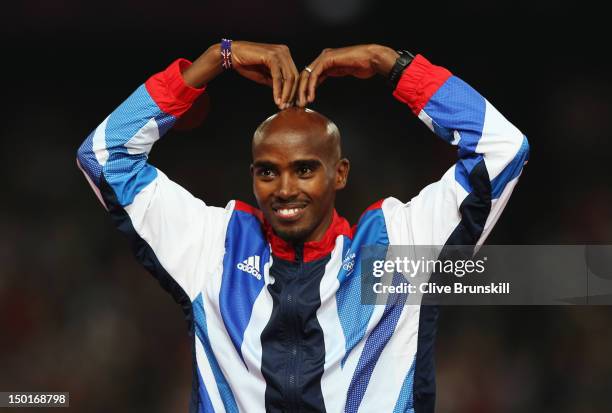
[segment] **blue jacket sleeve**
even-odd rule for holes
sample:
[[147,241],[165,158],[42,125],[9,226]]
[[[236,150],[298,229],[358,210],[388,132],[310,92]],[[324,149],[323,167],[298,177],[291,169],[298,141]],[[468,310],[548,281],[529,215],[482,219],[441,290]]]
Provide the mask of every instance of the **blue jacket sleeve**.
[[195,89],[185,84],[182,77],[182,70],[191,63],[180,58],[163,71],[151,77],[106,118],[85,140],[77,151],[77,162],[98,197],[110,214],[116,225],[129,239],[137,259],[156,276],[164,288],[170,291],[176,300],[188,306],[199,290],[210,266],[215,266],[222,256],[225,230],[229,214],[228,209],[210,207],[170,179],[162,172],[148,162],[148,156],[154,143],[168,131],[182,114],[187,111],[204,89]]
[[409,67],[405,70],[394,92],[395,97],[408,105],[414,114],[442,139],[458,148],[458,160],[443,176],[439,181],[426,187],[407,204],[401,204],[396,200],[386,201],[386,210],[396,229],[397,235],[396,243],[411,243],[425,245],[444,245],[448,243],[463,245],[479,245],[484,241],[504,208],[528,158],[529,146],[526,137],[491,105],[486,99],[461,79],[453,75],[446,69],[432,64],[421,55],[417,55]]

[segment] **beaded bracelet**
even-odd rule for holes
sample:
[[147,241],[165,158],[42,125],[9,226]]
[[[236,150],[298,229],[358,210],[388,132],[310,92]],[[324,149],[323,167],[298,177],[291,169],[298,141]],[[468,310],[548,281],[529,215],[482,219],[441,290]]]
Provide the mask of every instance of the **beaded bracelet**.
[[222,67],[227,70],[232,68],[232,54],[231,50],[232,40],[223,38],[221,42]]

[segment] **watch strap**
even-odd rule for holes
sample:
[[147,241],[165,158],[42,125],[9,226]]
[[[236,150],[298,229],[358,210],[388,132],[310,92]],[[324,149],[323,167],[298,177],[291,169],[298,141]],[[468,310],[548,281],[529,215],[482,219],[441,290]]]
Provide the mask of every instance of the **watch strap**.
[[388,77],[388,81],[392,89],[395,90],[403,72],[410,64],[414,58],[413,54],[406,50],[398,50],[396,51],[399,55],[394,65],[389,73]]

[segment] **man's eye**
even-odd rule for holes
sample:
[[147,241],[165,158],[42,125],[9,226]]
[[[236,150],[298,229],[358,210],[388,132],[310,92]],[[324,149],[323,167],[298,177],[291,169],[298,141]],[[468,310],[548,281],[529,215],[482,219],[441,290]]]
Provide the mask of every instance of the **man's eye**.
[[273,177],[274,175],[274,171],[271,169],[267,168],[263,168],[258,171],[258,175],[264,177]]
[[298,174],[301,176],[308,175],[312,173],[313,172],[312,168],[305,166],[303,166],[298,168]]

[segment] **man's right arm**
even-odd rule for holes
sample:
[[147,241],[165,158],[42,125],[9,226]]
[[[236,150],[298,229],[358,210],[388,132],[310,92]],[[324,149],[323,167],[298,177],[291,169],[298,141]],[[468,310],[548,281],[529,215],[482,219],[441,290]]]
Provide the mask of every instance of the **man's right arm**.
[[84,141],[78,151],[77,162],[99,199],[110,214],[117,228],[127,236],[137,258],[180,303],[186,292],[191,300],[203,274],[195,268],[199,259],[208,257],[200,255],[200,251],[206,251],[213,258],[215,242],[222,235],[225,209],[209,207],[171,180],[157,168],[147,162],[148,155],[154,143],[164,135],[189,108],[205,88],[195,88],[185,83],[182,74],[192,63],[180,58],[163,71],[154,75],[138,88],[97,127]]
[[[77,163],[100,200],[111,215],[117,227],[129,238],[137,258],[180,303],[187,295],[192,301],[216,257],[220,255],[224,246],[224,235],[230,210],[208,206],[171,180],[159,170],[147,162],[148,155],[154,143],[168,131],[180,117],[188,110],[210,81],[222,71],[220,48],[215,44],[192,64],[184,59],[177,60],[165,70],[152,76],[105,119],[84,141],[78,151]],[[277,77],[283,76],[293,62],[283,47],[243,42],[235,42],[235,70],[249,70],[249,75],[262,77],[252,79],[273,86],[275,97],[288,97],[294,85],[288,82],[279,86]],[[278,61],[284,62],[284,67],[279,69]]]

